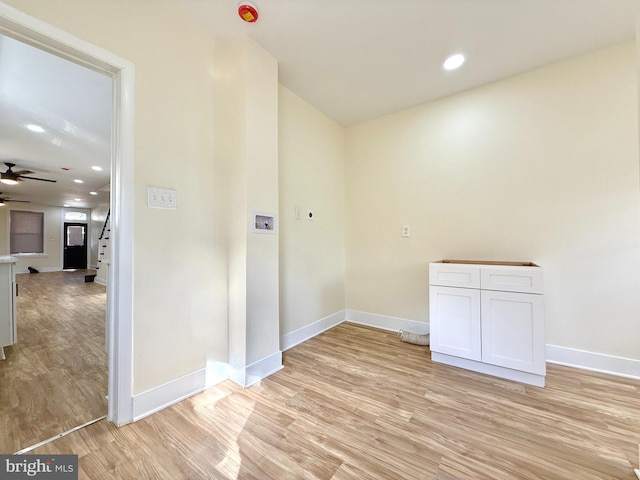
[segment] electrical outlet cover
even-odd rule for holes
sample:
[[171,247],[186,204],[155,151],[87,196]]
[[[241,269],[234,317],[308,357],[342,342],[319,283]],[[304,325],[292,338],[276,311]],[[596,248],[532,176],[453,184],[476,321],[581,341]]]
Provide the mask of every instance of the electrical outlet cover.
[[177,192],[173,189],[154,187],[148,187],[148,207],[154,208],[171,209],[177,209]]

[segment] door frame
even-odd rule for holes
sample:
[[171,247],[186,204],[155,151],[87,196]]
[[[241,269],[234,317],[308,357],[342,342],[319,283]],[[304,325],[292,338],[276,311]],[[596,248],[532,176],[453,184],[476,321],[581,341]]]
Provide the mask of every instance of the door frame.
[[119,426],[133,421],[132,399],[133,357],[133,209],[123,207],[134,205],[134,105],[135,67],[132,63],[58,28],[0,2],[0,32],[28,44],[91,69],[111,76],[113,83],[111,184],[110,208],[112,217],[111,260],[107,290],[108,368],[108,419]]

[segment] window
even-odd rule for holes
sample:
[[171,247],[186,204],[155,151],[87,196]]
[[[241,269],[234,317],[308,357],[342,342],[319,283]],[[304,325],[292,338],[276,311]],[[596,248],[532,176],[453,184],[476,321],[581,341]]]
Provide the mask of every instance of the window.
[[64,215],[65,222],[66,221],[73,221],[86,222],[87,220],[87,213],[83,212],[75,211],[66,211]]
[[44,246],[44,213],[18,210],[10,210],[10,254],[31,253],[44,253],[43,244]]

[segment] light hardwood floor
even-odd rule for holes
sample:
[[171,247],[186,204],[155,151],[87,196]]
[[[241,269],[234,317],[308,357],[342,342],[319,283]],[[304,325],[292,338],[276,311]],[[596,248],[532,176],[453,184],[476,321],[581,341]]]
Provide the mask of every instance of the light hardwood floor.
[[78,453],[81,479],[335,479],[377,479],[500,480],[529,479],[578,480],[636,480],[633,471],[637,461],[640,438],[640,381],[549,365],[546,389],[540,389],[430,362],[428,348],[403,343],[392,333],[344,323],[284,353],[284,369],[246,390],[228,381],[138,422],[118,428],[104,420],[40,448],[35,453]]
[[84,275],[89,272],[84,270],[72,272],[54,272],[16,275],[20,293],[17,298],[18,320],[18,342],[5,350],[7,359],[0,362],[0,453],[13,453],[106,414],[107,372],[107,356],[104,346],[106,291],[105,286],[84,282]]

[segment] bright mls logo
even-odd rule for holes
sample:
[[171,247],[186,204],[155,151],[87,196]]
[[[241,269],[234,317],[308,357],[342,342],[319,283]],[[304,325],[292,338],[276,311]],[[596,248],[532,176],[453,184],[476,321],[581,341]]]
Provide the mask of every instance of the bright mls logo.
[[78,455],[0,455],[0,480],[38,479],[47,480],[78,480]]

